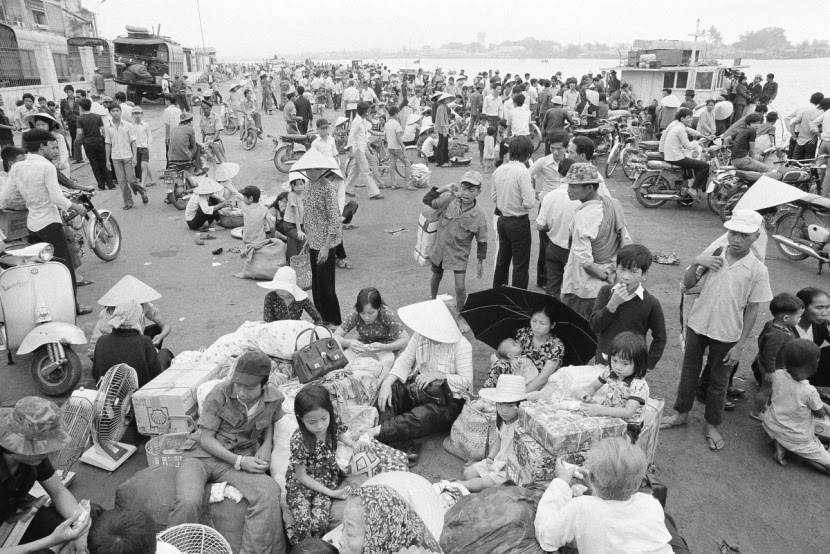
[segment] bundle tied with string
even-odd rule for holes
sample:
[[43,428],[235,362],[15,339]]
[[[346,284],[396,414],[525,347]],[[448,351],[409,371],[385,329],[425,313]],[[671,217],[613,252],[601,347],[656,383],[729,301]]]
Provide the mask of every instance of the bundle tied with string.
[[583,450],[604,439],[624,435],[627,429],[627,423],[620,418],[608,417],[592,417],[581,413],[558,409],[555,404],[543,402],[530,402],[522,405],[519,409],[519,423],[540,445],[553,455],[558,455]]

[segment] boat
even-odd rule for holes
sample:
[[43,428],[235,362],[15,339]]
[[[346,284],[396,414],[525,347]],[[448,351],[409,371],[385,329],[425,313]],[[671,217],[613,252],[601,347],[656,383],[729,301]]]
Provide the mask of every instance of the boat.
[[737,58],[731,66],[723,65],[716,60],[707,58],[708,44],[688,41],[658,40],[636,40],[628,54],[627,61],[613,68],[604,68],[616,70],[619,79],[630,84],[635,96],[647,106],[654,99],[659,101],[662,97],[662,90],[666,88],[672,89],[672,94],[683,100],[687,90],[695,90],[695,100],[701,103],[710,98],[719,100],[726,71],[747,68]]
[[549,60],[547,59],[543,59],[542,58],[541,63],[549,63]]

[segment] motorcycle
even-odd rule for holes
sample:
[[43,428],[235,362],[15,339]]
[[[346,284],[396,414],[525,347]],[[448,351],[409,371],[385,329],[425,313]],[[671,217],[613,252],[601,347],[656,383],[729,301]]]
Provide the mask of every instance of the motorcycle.
[[228,135],[232,135],[235,134],[239,127],[238,116],[233,111],[228,103],[229,102],[222,102],[220,110],[220,115],[223,125],[223,132]]
[[810,257],[816,259],[819,263],[818,274],[822,273],[823,264],[830,263],[830,199],[811,194],[789,204],[790,208],[788,212],[778,218],[772,237],[781,253],[790,260],[800,261]]
[[594,158],[608,154],[610,152],[612,145],[611,135],[615,129],[614,123],[607,120],[596,120],[596,127],[586,128],[576,128],[572,131],[575,136],[585,136],[592,139],[595,143]]
[[[632,186],[639,203],[646,208],[653,209],[660,207],[668,201],[676,201],[679,207],[687,207],[694,204],[695,198],[685,193],[684,189],[688,188],[688,181],[692,176],[691,171],[663,160],[663,153],[652,151],[646,153],[646,167],[639,175]],[[707,149],[704,145],[706,138],[691,142],[692,149],[686,153],[687,157],[705,159]]]
[[259,136],[259,131],[251,114],[245,114],[244,123],[241,138],[243,149],[250,151],[255,147]]
[[9,365],[13,365],[12,349],[17,349],[17,356],[34,353],[30,363],[30,372],[33,380],[40,391],[49,396],[61,396],[75,388],[81,378],[82,366],[79,356],[72,350],[72,345],[85,344],[87,340],[84,333],[76,324],[76,307],[69,270],[62,264],[51,260],[55,250],[49,243],[39,243],[30,246],[8,247],[0,260],[0,310],[3,316],[0,330],[6,345]]
[[111,261],[117,258],[121,248],[122,240],[120,226],[109,209],[96,209],[91,200],[95,193],[89,190],[70,190],[64,194],[74,203],[83,205],[87,210],[86,214],[82,216],[70,210],[62,214],[64,221],[69,229],[76,231],[83,231],[83,236],[79,234],[74,234],[74,243],[79,257],[83,257],[85,241],[97,256],[104,261]]
[[605,173],[605,178],[610,178],[620,163],[623,162],[623,169],[625,173],[625,159],[624,152],[635,148],[639,137],[635,134],[634,129],[621,123],[619,116],[609,120],[613,122],[614,128],[612,132],[612,145],[606,162]]
[[278,172],[285,173],[289,173],[293,164],[301,158],[310,148],[312,142],[320,135],[315,130],[306,134],[288,134],[277,137],[270,135],[267,136],[273,141],[274,148],[273,155],[273,162]]

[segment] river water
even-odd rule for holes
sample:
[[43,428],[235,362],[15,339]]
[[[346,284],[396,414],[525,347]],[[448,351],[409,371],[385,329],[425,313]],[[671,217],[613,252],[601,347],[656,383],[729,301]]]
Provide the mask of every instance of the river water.
[[[609,69],[619,65],[619,59],[551,59],[546,64],[537,59],[501,58],[493,59],[473,58],[431,59],[422,57],[418,66],[414,64],[415,59],[395,59],[390,58],[377,60],[392,70],[407,68],[421,68],[433,72],[437,66],[446,72],[450,70],[458,72],[463,68],[468,76],[483,71],[500,69],[502,77],[506,73],[523,75],[528,72],[534,78],[549,77],[561,70],[564,79],[573,76],[578,78],[590,71],[597,73],[599,69]],[[741,64],[749,67],[743,70],[751,79],[757,72],[764,75],[771,72],[776,76],[775,80],[779,83],[779,94],[772,107],[783,116],[799,105],[808,105],[810,94],[820,91],[830,95],[830,72],[826,71],[830,58],[779,60],[760,60],[744,59]],[[731,60],[720,60],[726,65],[731,64]],[[335,60],[347,64],[351,60]]]

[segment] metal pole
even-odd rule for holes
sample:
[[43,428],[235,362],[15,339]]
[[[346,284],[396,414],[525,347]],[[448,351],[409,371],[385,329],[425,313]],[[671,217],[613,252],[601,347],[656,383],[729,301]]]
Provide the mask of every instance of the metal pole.
[[[199,20],[200,28],[202,42],[203,56],[206,50],[202,22],[200,6],[200,1],[196,0]],[[199,71],[198,62],[196,64],[196,71]],[[198,55],[194,56],[197,59],[193,61],[198,60]]]

